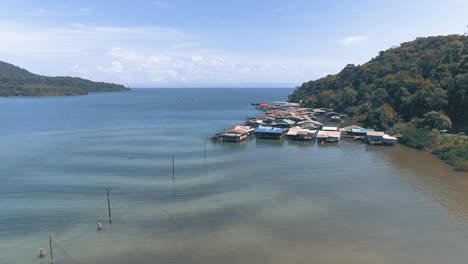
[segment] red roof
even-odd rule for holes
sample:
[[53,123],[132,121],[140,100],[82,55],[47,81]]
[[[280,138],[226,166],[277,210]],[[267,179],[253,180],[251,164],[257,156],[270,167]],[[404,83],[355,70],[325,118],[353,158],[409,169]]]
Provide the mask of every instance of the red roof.
[[260,103],[259,106],[262,107],[266,107],[270,105],[266,103],[265,103]]

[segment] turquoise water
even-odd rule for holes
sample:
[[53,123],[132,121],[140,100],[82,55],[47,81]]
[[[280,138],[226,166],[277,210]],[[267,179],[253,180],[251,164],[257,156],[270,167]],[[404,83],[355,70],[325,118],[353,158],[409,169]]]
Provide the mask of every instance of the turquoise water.
[[[318,145],[308,142],[252,140],[241,144],[215,144],[208,142],[204,153],[204,139],[232,124],[241,122],[246,117],[260,114],[249,103],[260,101],[285,101],[292,89],[135,89],[128,93],[105,93],[79,97],[13,98],[0,99],[0,263],[49,263],[48,258],[36,258],[40,247],[48,250],[48,234],[52,234],[56,263],[346,263],[465,263],[468,258],[468,174],[456,172],[427,153],[421,153],[401,146],[391,147],[368,146],[357,142],[343,141],[338,145]],[[106,192],[108,186],[111,197],[113,224],[108,223]],[[172,179],[172,156],[175,156],[175,180]],[[100,233],[96,229],[99,220],[105,228]]]

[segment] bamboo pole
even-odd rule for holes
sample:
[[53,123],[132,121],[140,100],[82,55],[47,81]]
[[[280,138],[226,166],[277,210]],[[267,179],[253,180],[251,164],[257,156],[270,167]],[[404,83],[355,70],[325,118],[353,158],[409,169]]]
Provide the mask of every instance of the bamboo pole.
[[49,263],[54,264],[54,257],[53,252],[52,241],[52,237],[49,233],[49,238],[50,254],[50,260],[51,262]]
[[204,157],[206,160],[206,139],[204,139]]
[[175,159],[173,154],[172,159],[172,178],[174,181],[175,177]]
[[112,222],[111,208],[110,203],[109,190],[110,189],[106,188],[107,195],[108,211],[109,219],[109,223],[113,223]]

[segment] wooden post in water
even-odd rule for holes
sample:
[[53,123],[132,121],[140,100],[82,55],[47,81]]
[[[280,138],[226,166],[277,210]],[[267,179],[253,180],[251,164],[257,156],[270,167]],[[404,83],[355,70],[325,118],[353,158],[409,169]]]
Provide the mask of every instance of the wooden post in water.
[[206,139],[204,139],[204,157],[206,160]]
[[172,180],[176,179],[175,178],[175,159],[173,154],[172,159]]
[[111,209],[110,202],[109,194],[109,190],[110,189],[106,188],[107,196],[108,207],[109,223],[112,223]]
[[49,263],[54,264],[53,248],[52,245],[52,237],[49,233],[49,238],[50,254],[50,260],[51,262]]

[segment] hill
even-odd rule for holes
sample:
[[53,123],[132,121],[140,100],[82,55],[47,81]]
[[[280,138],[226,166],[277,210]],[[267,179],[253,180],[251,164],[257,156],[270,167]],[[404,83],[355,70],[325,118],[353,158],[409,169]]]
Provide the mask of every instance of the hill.
[[356,66],[352,64],[347,65],[340,73],[304,83],[290,95],[289,100],[293,102],[302,102],[303,106],[330,107],[355,116],[366,125],[381,129],[387,129],[400,122],[423,122],[421,118],[430,113],[440,118],[441,123],[437,124],[437,128],[449,128],[453,122],[453,128],[466,130],[468,121],[468,36],[455,35],[420,38],[410,42],[403,43],[398,47],[393,48],[380,52],[378,56],[365,64]]
[[48,77],[35,74],[11,64],[0,61],[0,96],[6,97],[11,96],[56,96],[79,95],[84,95],[95,92],[110,92],[127,91],[130,90],[122,85],[100,82],[96,82],[74,77]]
[[380,52],[380,54],[365,64],[357,66],[350,64],[337,74],[304,83],[289,96],[290,102],[299,102],[306,107],[325,107],[354,116],[358,122],[368,127],[403,134],[402,142],[412,147],[429,149],[438,156],[461,169],[468,169],[468,140],[466,136],[456,135],[440,135],[438,131],[446,129],[455,133],[468,131],[468,36],[455,35],[420,38]]

